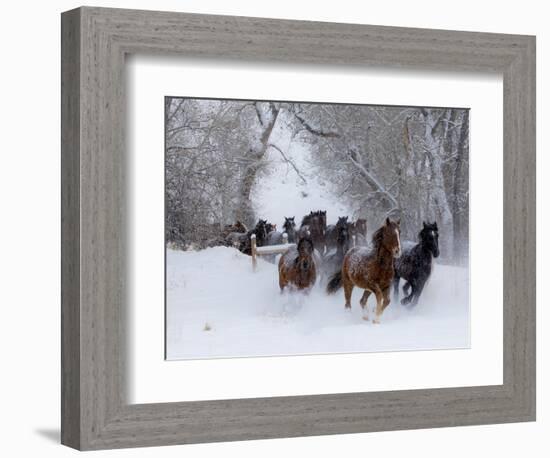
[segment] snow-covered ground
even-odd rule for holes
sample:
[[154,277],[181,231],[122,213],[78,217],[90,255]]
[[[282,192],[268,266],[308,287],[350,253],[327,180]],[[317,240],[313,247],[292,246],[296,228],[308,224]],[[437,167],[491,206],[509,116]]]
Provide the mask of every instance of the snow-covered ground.
[[[381,324],[363,321],[359,302],[362,291],[354,289],[351,313],[344,309],[343,290],[332,296],[325,295],[324,288],[317,284],[310,294],[279,292],[277,266],[259,258],[257,272],[252,271],[251,258],[232,248],[217,247],[198,251],[167,251],[167,358],[174,359],[257,356],[433,349],[464,348],[469,346],[469,282],[467,269],[437,265],[417,307],[409,309],[393,301],[383,314]],[[259,217],[282,226],[285,217],[295,216],[298,227],[303,216],[314,210],[326,210],[328,224],[335,223],[339,216],[353,216],[350,209],[340,202],[312,165],[310,153],[306,146],[285,135],[285,129],[277,129],[269,140],[284,152],[272,147],[268,151],[269,168],[259,176],[252,193],[255,212]],[[376,302],[372,295],[368,305],[372,309]]]
[[[469,346],[469,282],[467,269],[437,265],[417,307],[410,310],[393,301],[383,314],[381,324],[363,321],[359,302],[362,291],[354,289],[351,313],[344,309],[343,291],[328,297],[319,284],[308,294],[279,292],[277,266],[259,258],[257,272],[252,271],[251,258],[232,248],[216,247],[198,251],[167,251],[167,359],[233,357],[433,349],[465,348]],[[312,167],[309,152],[304,146],[278,132],[272,140],[286,153],[284,158],[276,148],[269,149],[270,168],[258,180],[253,190],[255,210],[258,216],[281,226],[285,217],[295,216],[298,227],[303,216],[313,210],[326,209],[328,224],[336,222],[339,216],[351,215],[350,209],[341,203]],[[368,305],[372,309],[376,303],[372,295]]]
[[[230,357],[407,350],[463,348],[469,347],[469,282],[467,269],[437,265],[418,305],[410,309],[392,300],[378,325],[363,320],[359,304],[362,291],[354,289],[351,312],[345,311],[342,290],[329,297],[318,284],[308,295],[301,293],[279,293],[277,266],[259,259],[257,272],[252,271],[251,258],[232,248],[216,247],[198,251],[167,251],[167,359]],[[376,303],[371,295],[368,305],[372,309]]]

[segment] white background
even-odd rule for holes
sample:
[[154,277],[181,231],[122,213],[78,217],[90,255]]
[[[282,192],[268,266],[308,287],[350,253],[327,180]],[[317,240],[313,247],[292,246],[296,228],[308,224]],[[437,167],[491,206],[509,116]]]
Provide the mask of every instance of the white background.
[[[336,67],[292,66],[270,68],[260,65],[227,63],[215,64],[197,60],[135,56],[127,62],[129,156],[131,181],[130,246],[132,272],[130,276],[131,312],[131,402],[142,403],[352,392],[502,384],[502,76],[467,73],[417,72],[380,69],[353,71]],[[164,361],[164,314],[161,306],[164,298],[164,219],[163,146],[164,136],[164,98],[165,94],[221,97],[319,101],[438,106],[463,106],[471,108],[470,218],[471,288],[471,348],[440,351],[411,351],[284,357]],[[488,220],[493,222],[489,231],[483,222]],[[224,87],[220,89],[218,81],[224,81]]]
[[[59,405],[59,300],[60,292],[59,191],[59,12],[79,5],[70,1],[43,2],[28,1],[3,4],[1,33],[2,59],[1,85],[0,189],[2,216],[0,227],[2,331],[0,335],[3,362],[1,400],[2,439],[0,449],[4,456],[68,456],[77,453],[58,445]],[[542,285],[549,273],[543,258],[548,255],[548,243],[542,235],[549,232],[547,214],[542,211],[550,185],[541,178],[549,173],[547,155],[540,154],[549,147],[543,128],[550,123],[547,85],[550,57],[548,50],[550,35],[544,2],[525,0],[521,2],[484,2],[465,0],[458,2],[423,1],[359,2],[348,0],[333,2],[282,0],[275,2],[206,0],[172,1],[97,1],[96,5],[195,12],[440,28],[495,32],[538,34],[538,123],[538,284]],[[543,306],[549,299],[541,285],[538,290],[538,419],[537,423],[481,426],[310,438],[305,438],[102,452],[98,456],[179,456],[184,453],[189,457],[233,456],[246,457],[313,454],[334,457],[342,453],[416,457],[456,457],[486,455],[504,457],[547,456],[550,403],[547,391],[550,362],[548,355],[549,315]]]

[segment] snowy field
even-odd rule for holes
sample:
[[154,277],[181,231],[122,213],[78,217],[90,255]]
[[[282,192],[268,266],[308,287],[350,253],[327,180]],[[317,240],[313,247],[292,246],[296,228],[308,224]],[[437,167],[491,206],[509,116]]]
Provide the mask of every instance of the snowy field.
[[[277,265],[259,259],[257,272],[252,271],[251,258],[232,248],[216,247],[198,251],[181,251],[167,250],[166,286],[167,290],[167,359],[180,359],[259,356],[463,348],[469,347],[469,282],[467,269],[436,265],[416,308],[409,309],[392,300],[378,326],[363,320],[359,301],[363,290],[354,289],[351,312],[344,310],[343,290],[329,297],[319,284],[307,296],[302,293],[279,293]],[[340,203],[312,165],[308,150],[280,132],[276,137],[278,145],[288,151],[284,159],[276,149],[269,149],[270,169],[259,179],[253,191],[256,214],[281,226],[285,217],[295,216],[298,227],[303,216],[313,210],[327,210],[328,224],[335,223],[339,216],[351,215],[351,211]],[[376,305],[373,294],[367,303],[371,310]],[[368,227],[369,238],[376,228]],[[301,177],[294,171],[301,170]]]
[[[358,302],[363,290],[354,289],[351,312],[344,310],[343,290],[329,297],[318,284],[308,295],[301,293],[279,293],[277,265],[259,259],[257,272],[252,271],[251,258],[232,248],[216,247],[198,251],[181,251],[167,250],[167,359],[181,359],[359,352],[469,348],[469,282],[467,269],[435,264],[433,273],[416,307],[411,309],[392,300],[378,325],[363,320]],[[375,301],[372,295],[367,306],[373,309]]]

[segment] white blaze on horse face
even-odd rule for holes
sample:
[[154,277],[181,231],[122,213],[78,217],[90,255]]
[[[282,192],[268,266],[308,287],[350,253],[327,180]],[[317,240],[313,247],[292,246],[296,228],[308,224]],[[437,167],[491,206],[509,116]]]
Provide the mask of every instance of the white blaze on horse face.
[[401,246],[400,241],[399,230],[397,229],[395,229],[398,245],[396,250],[394,254],[394,257],[397,258],[401,256]]

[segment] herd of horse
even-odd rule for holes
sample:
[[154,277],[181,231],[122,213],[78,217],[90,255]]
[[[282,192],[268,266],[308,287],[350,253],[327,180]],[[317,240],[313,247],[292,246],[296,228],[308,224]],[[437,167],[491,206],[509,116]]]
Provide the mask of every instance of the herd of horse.
[[283,244],[283,232],[287,235],[288,244],[292,244],[281,256],[278,263],[279,284],[281,292],[288,287],[308,292],[316,282],[326,283],[325,288],[327,294],[333,294],[343,286],[346,309],[351,309],[351,297],[354,286],[364,290],[360,302],[365,320],[369,320],[367,302],[370,295],[374,294],[376,301],[375,315],[372,321],[378,323],[383,312],[390,302],[390,289],[393,284],[394,296],[398,300],[400,279],[404,280],[402,305],[416,305],[432,270],[433,258],[439,257],[439,234],[437,224],[424,222],[415,244],[407,243],[402,247],[400,221],[387,218],[373,234],[371,240],[367,240],[367,221],[362,218],[352,221],[346,216],[338,218],[336,224],[327,226],[326,211],[313,211],[304,216],[298,228],[294,217],[286,217],[280,232],[275,225],[260,219],[252,230],[248,230],[240,221],[224,228],[225,243],[229,246],[234,246],[247,255],[251,255],[251,241],[254,235],[257,247]]

